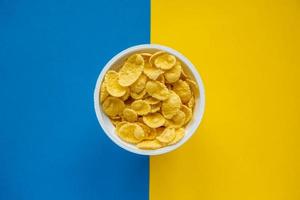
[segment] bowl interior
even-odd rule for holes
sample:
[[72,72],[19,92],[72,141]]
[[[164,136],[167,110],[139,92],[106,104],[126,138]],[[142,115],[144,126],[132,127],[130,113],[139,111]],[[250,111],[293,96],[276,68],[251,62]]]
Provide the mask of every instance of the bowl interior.
[[[170,48],[159,45],[141,45],[129,48],[121,52],[111,59],[106,65],[101,72],[98,78],[95,90],[94,96],[94,100],[96,113],[98,120],[104,131],[116,144],[125,149],[131,152],[143,155],[156,155],[166,153],[175,149],[179,147],[191,137],[196,130],[201,121],[204,110],[204,90],[202,81],[200,76],[197,71],[194,67],[191,62],[178,52]],[[107,71],[111,69],[115,70],[119,69],[127,58],[131,55],[135,53],[143,53],[141,52],[153,53],[158,51],[165,51],[177,57],[177,59],[181,61],[183,70],[192,79],[197,83],[199,89],[195,95],[195,104],[193,112],[193,116],[191,120],[185,128],[186,132],[184,138],[176,144],[158,149],[154,150],[145,150],[139,149],[134,145],[128,143],[120,139],[115,132],[115,128],[109,119],[103,111],[99,101],[100,86]]]

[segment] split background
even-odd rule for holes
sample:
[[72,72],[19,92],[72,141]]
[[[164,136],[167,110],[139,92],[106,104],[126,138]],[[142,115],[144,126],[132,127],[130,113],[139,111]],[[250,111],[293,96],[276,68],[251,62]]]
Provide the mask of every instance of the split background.
[[[180,1],[176,0],[128,1],[115,0],[109,1],[40,1],[0,0],[0,199],[138,199],[158,200],[163,199],[290,199],[300,199],[300,97],[299,93],[300,81],[300,4],[298,0],[279,1],[198,1],[194,0]],[[113,144],[104,134],[96,119],[93,108],[93,88],[102,67],[113,55],[130,46],[145,43],[156,43],[169,46],[183,53],[194,63],[204,80],[207,102],[204,118],[195,135],[181,148],[168,154],[149,158],[128,153]]]

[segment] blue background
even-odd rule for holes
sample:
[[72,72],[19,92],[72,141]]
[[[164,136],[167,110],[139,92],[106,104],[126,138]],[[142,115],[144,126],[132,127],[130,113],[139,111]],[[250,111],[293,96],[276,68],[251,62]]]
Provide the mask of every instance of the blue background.
[[126,48],[133,45],[150,42],[150,1],[126,1],[122,0],[92,1],[51,0],[43,1],[0,0],[0,157],[0,199],[20,199],[24,200],[67,199],[148,199],[148,175],[149,166],[148,157],[139,156],[124,151],[111,142],[99,125],[93,110],[93,90],[98,75],[105,64],[113,55]]

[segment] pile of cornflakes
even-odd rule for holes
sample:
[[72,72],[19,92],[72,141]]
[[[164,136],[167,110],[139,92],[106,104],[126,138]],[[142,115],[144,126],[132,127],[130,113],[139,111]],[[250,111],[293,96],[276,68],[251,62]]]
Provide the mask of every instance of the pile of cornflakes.
[[183,71],[181,63],[175,56],[165,52],[160,51],[153,54],[147,53],[139,53],[129,56],[125,62],[118,71],[110,70],[107,72],[101,86],[100,96],[100,100],[103,110],[113,123],[117,134],[122,140],[135,145],[141,149],[157,149],[165,146],[172,145],[180,141],[185,135],[185,127],[192,118],[195,101],[195,96],[198,90],[196,82],[189,77],[186,72]]

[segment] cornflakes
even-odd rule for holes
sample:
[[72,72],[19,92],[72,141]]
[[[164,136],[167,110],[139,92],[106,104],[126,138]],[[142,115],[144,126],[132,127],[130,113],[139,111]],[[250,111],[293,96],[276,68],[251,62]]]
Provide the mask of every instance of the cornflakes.
[[192,119],[195,103],[195,99],[198,95],[199,90],[195,81],[185,72],[181,63],[176,57],[163,51],[160,51],[153,54],[145,52],[131,55],[124,63],[119,70],[109,70],[106,74],[100,88],[99,98],[104,112],[110,119],[115,128],[116,134],[124,141],[136,145],[136,148],[152,150],[175,144],[179,142],[185,135],[185,127]]

